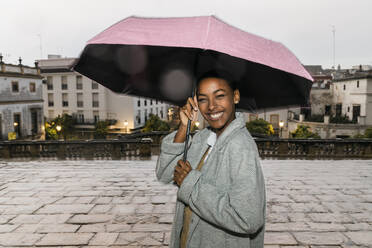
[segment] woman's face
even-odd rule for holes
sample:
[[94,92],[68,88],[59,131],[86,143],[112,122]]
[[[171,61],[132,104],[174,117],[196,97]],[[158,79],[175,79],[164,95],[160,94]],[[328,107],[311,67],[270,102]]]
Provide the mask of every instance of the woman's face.
[[204,78],[199,84],[198,89],[198,93],[197,97],[199,109],[202,115],[208,122],[214,132],[219,136],[224,130],[235,118],[235,103],[239,102],[240,98],[239,90],[233,91],[228,84],[224,79],[216,78]]

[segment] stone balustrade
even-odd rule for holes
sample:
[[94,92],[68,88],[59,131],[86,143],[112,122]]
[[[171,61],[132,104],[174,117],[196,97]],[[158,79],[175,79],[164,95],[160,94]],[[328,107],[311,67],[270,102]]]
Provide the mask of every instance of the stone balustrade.
[[[156,132],[125,136],[123,139],[115,140],[98,140],[76,141],[8,141],[0,142],[0,159],[26,158],[31,159],[108,159],[114,160],[123,158],[146,157],[160,154],[160,145],[161,139],[169,132]],[[372,139],[352,139],[282,139],[254,138],[261,158],[296,159],[372,159]],[[152,138],[150,140],[145,138]]]
[[16,159],[20,158],[27,159],[57,159],[61,160],[70,159],[85,159],[89,160],[94,159],[107,159],[118,160],[123,158],[146,157],[151,156],[151,141],[144,141],[135,139],[133,140],[98,140],[76,141],[8,141],[0,142],[0,159]]

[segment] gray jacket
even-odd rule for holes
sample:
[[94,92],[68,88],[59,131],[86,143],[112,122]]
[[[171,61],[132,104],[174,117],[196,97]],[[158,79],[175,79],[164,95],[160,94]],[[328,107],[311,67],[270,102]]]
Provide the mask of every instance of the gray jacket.
[[[246,128],[242,112],[236,112],[236,117],[218,138],[208,158],[200,171],[195,169],[202,156],[207,148],[207,139],[211,131],[208,127],[196,133],[190,141],[187,159],[190,163],[193,169],[186,177],[177,193],[176,211],[172,228],[170,248],[179,248],[180,235],[183,223],[183,214],[185,205],[189,205],[193,213],[187,240],[187,247],[198,248],[206,248],[210,247],[217,248],[264,248],[264,239],[266,208],[266,196],[265,185],[257,147],[252,137]],[[176,130],[162,139],[161,152],[156,165],[156,175],[159,181],[166,183],[172,182],[174,169],[178,160],[182,159],[184,143],[173,143]]]

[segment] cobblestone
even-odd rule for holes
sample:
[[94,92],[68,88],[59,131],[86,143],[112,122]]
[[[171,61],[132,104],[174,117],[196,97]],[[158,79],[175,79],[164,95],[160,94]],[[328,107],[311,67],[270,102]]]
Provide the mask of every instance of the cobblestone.
[[[156,158],[151,160],[123,161],[49,161],[3,162],[0,174],[0,246],[9,247],[115,247],[168,247],[171,227],[174,215],[177,187],[171,184],[165,185],[157,181],[154,174]],[[341,248],[372,247],[372,160],[346,160],[342,161],[318,160],[262,160],[267,192],[267,208],[265,248]]]

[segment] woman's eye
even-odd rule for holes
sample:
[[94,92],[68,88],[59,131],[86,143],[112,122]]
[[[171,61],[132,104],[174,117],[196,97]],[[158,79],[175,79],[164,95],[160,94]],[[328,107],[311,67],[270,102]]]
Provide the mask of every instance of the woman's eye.
[[198,99],[198,102],[203,102],[207,99]]
[[225,96],[226,95],[221,94],[223,95],[217,95],[217,98],[221,98]]

